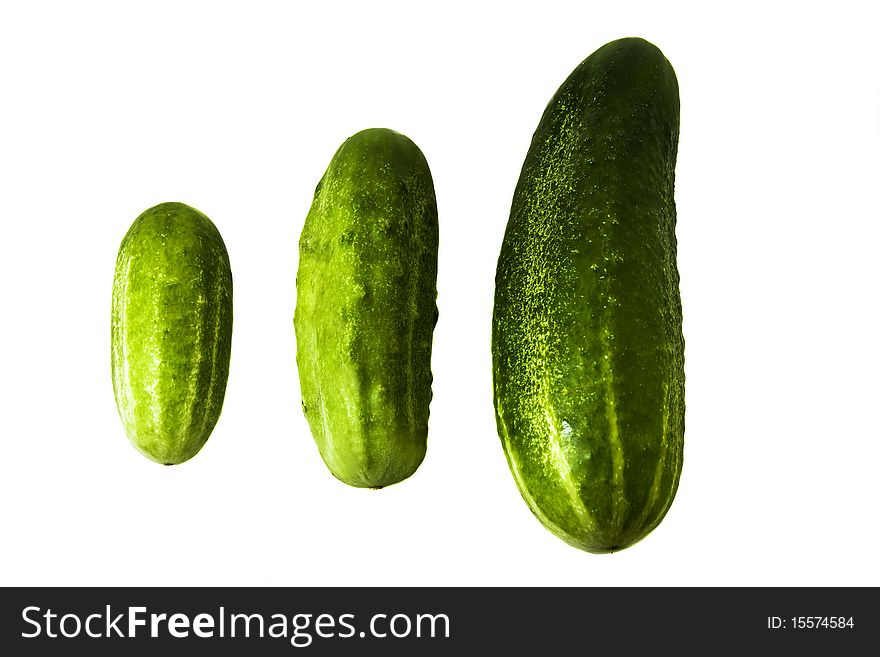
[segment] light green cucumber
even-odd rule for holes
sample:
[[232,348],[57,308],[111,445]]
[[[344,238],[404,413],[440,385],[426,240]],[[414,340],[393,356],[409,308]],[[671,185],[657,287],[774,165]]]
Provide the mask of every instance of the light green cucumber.
[[679,129],[679,100],[676,74],[660,50],[642,39],[626,38],[605,45],[580,64],[552,98],[533,137],[516,190],[497,267],[492,342],[496,420],[505,455],[523,498],[541,522],[564,541],[590,552],[618,551],[642,539],[661,522],[676,494],[682,465],[685,409],[682,317],[676,256],[674,177]]
[[137,218],[122,241],[117,258],[113,285],[111,323],[111,370],[117,407],[130,442],[153,461],[168,465],[183,463],[198,453],[208,439],[220,415],[229,371],[232,322],[232,278],[228,255],[219,231],[205,215],[183,203],[163,203],[147,210]]
[[323,460],[335,477],[355,487],[381,488],[410,477],[425,457],[431,395],[431,357],[433,330],[437,319],[436,294],[438,234],[437,209],[431,174],[423,154],[409,138],[388,129],[368,129],[349,137],[336,152],[318,186],[300,238],[295,327],[302,407]]

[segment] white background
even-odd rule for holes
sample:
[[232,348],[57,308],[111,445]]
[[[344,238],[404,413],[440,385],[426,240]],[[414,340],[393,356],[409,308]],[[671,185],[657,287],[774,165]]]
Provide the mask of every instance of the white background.
[[[878,585],[878,478],[880,474],[878,282],[880,151],[880,23],[871,3],[682,3],[570,2],[508,3],[152,2],[3,3],[0,15],[0,279],[2,283],[0,461],[0,584],[154,585]],[[676,69],[681,87],[681,136],[677,178],[679,257],[686,343],[687,425],[684,469],[677,498],[662,525],[641,543],[614,555],[593,556],[563,544],[534,519],[517,492],[495,431],[491,389],[490,332],[494,270],[514,188],[533,131],[551,95],[578,63],[609,40],[639,35],[659,45]],[[379,492],[349,488],[332,478],[320,459],[300,409],[293,326],[297,241],[315,186],[339,143],[362,128],[378,125],[404,132],[423,149],[434,175],[440,215],[439,319],[434,340],[434,392],[427,459],[411,479]],[[110,292],[117,246],[136,215],[154,204],[172,199],[192,204],[215,221],[229,248],[235,283],[232,363],[223,415],[202,453],[182,466],[161,467],[140,456],[127,441],[114,406],[109,363]]]

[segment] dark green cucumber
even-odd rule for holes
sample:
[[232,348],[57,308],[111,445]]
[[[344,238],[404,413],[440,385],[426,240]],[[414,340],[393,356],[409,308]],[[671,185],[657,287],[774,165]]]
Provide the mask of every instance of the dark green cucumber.
[[218,230],[204,214],[181,203],[163,203],[147,210],[137,218],[122,241],[117,257],[113,287],[111,330],[111,366],[116,404],[127,434],[133,445],[150,459],[170,466],[192,458],[205,444],[220,415],[229,370],[232,321],[232,277],[226,248]]
[[518,182],[497,267],[492,340],[495,409],[498,430],[511,471],[528,506],[546,527],[570,544],[590,552],[608,552],[627,547],[647,535],[663,519],[676,493],[682,464],[684,427],[684,348],[675,233],[674,176],[679,128],[679,96],[675,72],[660,50],[644,40],[629,37],[605,45],[580,64],[552,98],[535,133]]
[[381,488],[409,477],[425,457],[432,377],[430,366],[433,330],[437,319],[436,294],[438,231],[436,202],[431,174],[419,147],[403,135],[386,129],[369,129],[348,138],[337,151],[319,184],[301,236],[295,317],[298,368],[303,409],[324,462],[337,478],[356,487]]

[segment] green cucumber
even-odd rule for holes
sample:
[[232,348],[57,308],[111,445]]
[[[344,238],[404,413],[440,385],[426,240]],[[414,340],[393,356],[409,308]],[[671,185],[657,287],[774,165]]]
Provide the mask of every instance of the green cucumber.
[[679,100],[676,74],[659,49],[642,39],[628,38],[606,44],[578,66],[553,97],[536,130],[517,185],[497,267],[492,339],[494,394],[497,428],[510,469],[527,505],[547,528],[571,545],[595,553],[615,551],[641,540],[662,521],[677,490],[682,464],[684,429],[684,348],[675,233],[674,175],[679,129]]
[[228,255],[219,231],[205,215],[183,203],[163,203],[145,211],[136,219],[122,241],[116,262],[112,299],[111,328],[111,368],[116,404],[130,442],[151,460],[168,465],[179,464],[193,457],[204,446],[220,415],[229,370],[232,321],[232,279]]
[[420,149],[405,136],[387,129],[367,129],[352,136],[338,148],[316,190],[301,236],[294,323],[303,411],[324,462],[335,477],[355,487],[380,488],[408,478],[425,457],[432,381],[431,358],[433,331],[437,320],[436,291],[438,235],[437,209],[431,173]]

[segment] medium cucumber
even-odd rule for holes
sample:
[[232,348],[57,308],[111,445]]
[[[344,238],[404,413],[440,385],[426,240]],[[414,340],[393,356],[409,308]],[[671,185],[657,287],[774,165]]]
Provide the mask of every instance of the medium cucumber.
[[356,487],[380,488],[405,479],[417,469],[425,456],[432,379],[430,365],[433,330],[437,319],[436,292],[438,234],[436,202],[430,170],[419,148],[404,135],[385,129],[369,129],[348,138],[337,151],[319,183],[301,235],[295,316],[297,359],[303,409],[324,462],[337,478]]
[[580,64],[552,98],[534,135],[516,190],[497,268],[492,343],[496,422],[508,463],[526,503],[545,526],[568,543],[591,552],[609,552],[629,546],[647,535],[664,517],[677,490],[682,464],[684,427],[684,348],[675,237],[674,175],[679,129],[678,83],[671,65],[656,47],[642,39],[630,38],[608,43]]
[[163,203],[147,210],[137,218],[122,241],[117,257],[113,287],[111,331],[111,368],[117,408],[131,443],[150,459],[166,465],[179,464],[193,457],[207,441],[220,415],[229,370],[232,321],[232,276],[227,252],[219,231],[205,215],[181,203]]

